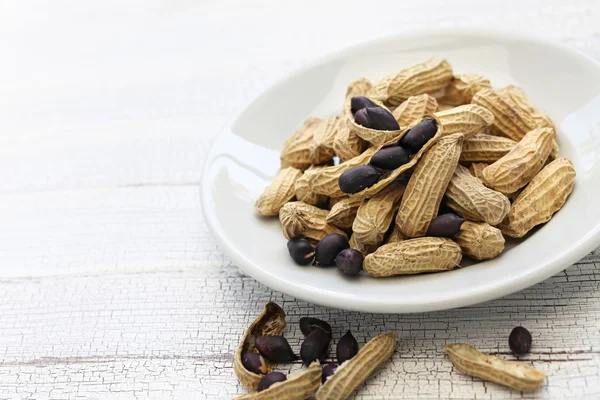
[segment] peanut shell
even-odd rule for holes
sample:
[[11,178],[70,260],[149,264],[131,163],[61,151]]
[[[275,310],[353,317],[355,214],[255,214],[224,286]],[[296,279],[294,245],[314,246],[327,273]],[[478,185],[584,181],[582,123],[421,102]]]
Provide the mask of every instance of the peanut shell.
[[373,86],[369,80],[365,78],[361,78],[351,82],[348,86],[345,97],[343,108],[343,117],[349,118],[353,118],[351,110],[351,101],[352,97],[359,96],[366,96]]
[[434,237],[421,237],[382,245],[373,253],[365,257],[362,268],[373,277],[387,277],[396,275],[415,274],[430,272],[447,271],[459,266],[462,256],[460,247],[450,239]]
[[314,131],[312,140],[310,145],[309,160],[312,164],[321,164],[332,160],[335,155],[333,146],[335,137],[339,131],[341,118],[334,116],[328,118],[324,123],[319,125]]
[[344,229],[349,229],[351,228],[357,213],[358,209],[362,202],[361,198],[350,197],[338,201],[331,209],[326,218],[326,222],[339,228]]
[[[328,197],[324,195],[315,193],[311,191],[309,179],[303,174],[300,178],[296,180],[295,185],[295,191],[296,199],[305,203],[313,205],[324,204],[328,201]],[[312,166],[307,170],[317,170],[321,168],[326,168],[323,166]]]
[[282,169],[283,168],[291,166],[301,170],[305,170],[311,166],[310,158],[310,148],[315,130],[325,122],[318,118],[310,117],[304,121],[302,128],[294,133],[284,144],[280,156]]
[[321,381],[322,370],[319,361],[314,361],[309,366],[307,370],[289,377],[286,381],[280,382],[274,384],[265,390],[258,392],[252,393],[242,396],[236,397],[235,400],[279,400],[283,399],[290,400],[303,400],[312,396],[319,388]]
[[[398,136],[403,130],[379,130],[373,129],[360,125],[355,122],[354,117],[350,117],[346,118],[346,125],[349,130],[365,141],[370,143],[376,146],[379,146],[385,143]],[[374,101],[375,103],[379,103],[380,107],[381,107],[389,111],[390,110],[378,101]]]
[[479,133],[466,140],[463,144],[463,150],[459,160],[461,163],[482,162],[491,163],[496,161],[500,158],[508,153],[518,143],[508,138],[480,133]]
[[450,105],[456,106],[470,103],[474,95],[480,90],[486,88],[491,88],[491,84],[489,80],[479,74],[473,73],[465,73],[461,74],[455,74],[449,85],[446,88],[445,93],[441,100],[443,102]]
[[350,248],[354,249],[362,253],[365,257],[373,252],[377,249],[377,245],[370,245],[357,241],[355,235],[352,235],[349,240],[349,242]]
[[505,240],[500,230],[484,222],[477,222],[465,221],[462,225],[460,230],[454,237],[454,241],[459,245],[464,255],[477,260],[481,260],[492,259],[501,253],[504,249]]
[[292,167],[288,167],[280,170],[271,183],[263,192],[255,202],[255,210],[260,214],[266,216],[277,216],[282,206],[295,197],[295,182],[303,173],[299,170]]
[[300,201],[286,203],[281,209],[279,216],[284,236],[288,240],[294,237],[303,236],[311,239],[318,240],[329,234],[336,233],[347,236],[343,231],[326,222],[328,211],[319,208]]
[[[486,163],[473,163],[469,165],[469,171],[473,176],[477,178],[481,181],[483,182],[483,170],[490,164]],[[463,145],[463,150],[464,148],[464,143]]]
[[411,96],[396,108],[392,113],[401,127],[411,125],[414,121],[419,120],[425,115],[433,113],[437,111],[438,105],[436,100],[434,97],[426,94],[415,96]]
[[354,132],[342,123],[334,139],[333,146],[334,151],[343,163],[344,162],[360,155],[366,147],[367,143]]
[[485,128],[492,124],[494,117],[491,112],[484,108],[473,104],[468,104],[452,108],[445,111],[439,111],[434,114],[443,126],[444,136],[456,133],[462,133],[467,139],[480,132]]

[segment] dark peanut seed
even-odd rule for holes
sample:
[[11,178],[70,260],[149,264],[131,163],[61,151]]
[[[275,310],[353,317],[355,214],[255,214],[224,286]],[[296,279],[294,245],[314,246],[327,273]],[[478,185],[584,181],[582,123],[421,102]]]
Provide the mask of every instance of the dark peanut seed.
[[354,357],[358,352],[358,344],[356,340],[349,330],[340,338],[337,345],[336,352],[338,363],[341,364],[346,361]]
[[350,169],[341,174],[338,180],[339,188],[345,193],[353,194],[361,191],[377,183],[381,175],[381,172],[371,165],[361,165]]
[[336,266],[345,274],[350,276],[354,276],[359,274],[362,270],[362,265],[364,258],[362,254],[358,251],[354,249],[344,249],[336,256],[335,261]]
[[294,237],[288,241],[287,246],[289,253],[291,257],[297,264],[302,265],[306,265],[311,263],[314,259],[314,250],[312,246],[305,237]]
[[267,389],[274,384],[280,382],[286,381],[286,377],[283,373],[276,371],[277,372],[272,372],[264,376],[260,381],[257,388],[258,392],[260,392]]
[[302,317],[299,323],[301,332],[306,336],[310,334],[314,329],[319,329],[327,333],[331,336],[332,330],[330,324],[317,318],[309,317]]
[[343,250],[349,248],[349,242],[345,237],[339,234],[329,234],[319,241],[315,250],[315,264],[321,266],[329,266],[334,265],[336,256]]
[[399,145],[411,151],[413,154],[419,151],[437,132],[437,123],[432,119],[424,119],[405,134],[400,141]]
[[351,98],[351,111],[353,115],[358,111],[365,108],[370,107],[378,107],[377,104],[376,104],[366,97],[362,96],[355,96]]
[[290,346],[287,340],[282,336],[264,336],[256,339],[255,346],[262,356],[273,362],[284,362],[296,360],[296,356]]
[[518,354],[526,354],[530,351],[532,343],[532,337],[529,331],[525,327],[519,326],[514,328],[511,332],[509,336],[509,346],[513,353]]
[[432,220],[426,233],[426,236],[441,237],[451,237],[458,233],[462,224],[464,223],[465,219],[453,213],[447,213],[449,214],[444,214],[437,217]]
[[315,329],[307,336],[301,346],[300,355],[303,362],[307,367],[312,361],[318,360],[322,362],[328,351],[331,335],[320,329]]
[[369,163],[375,167],[387,170],[393,170],[409,162],[411,153],[410,151],[400,146],[394,145],[383,148],[373,155]]
[[325,383],[326,379],[331,376],[335,373],[339,365],[335,364],[325,364],[327,365],[323,366],[322,373],[322,383]]
[[253,352],[245,352],[242,358],[242,363],[246,370],[250,371],[257,374],[267,374],[267,367],[266,363],[264,359],[260,354]]
[[356,112],[355,117],[355,122],[358,124],[371,129],[377,130],[388,131],[399,130],[400,128],[397,122],[391,113],[383,107],[367,107],[369,108],[364,108]]

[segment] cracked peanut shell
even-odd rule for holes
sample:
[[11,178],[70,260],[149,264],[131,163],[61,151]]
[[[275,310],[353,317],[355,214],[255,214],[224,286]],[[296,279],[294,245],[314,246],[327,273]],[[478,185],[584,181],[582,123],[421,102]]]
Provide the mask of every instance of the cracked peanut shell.
[[[255,345],[256,338],[267,336],[277,336],[281,335],[286,326],[285,317],[285,312],[275,302],[269,302],[264,307],[263,311],[252,323],[244,334],[236,351],[234,358],[234,371],[240,382],[249,389],[256,389],[263,376],[249,371],[244,367],[242,359],[244,353],[249,352],[257,352]],[[271,363],[267,361],[266,369],[266,373],[270,373],[273,368]]]
[[537,389],[544,381],[546,377],[545,374],[523,362],[510,361],[482,353],[472,346],[467,344],[447,344],[444,348],[454,365],[461,371],[466,374],[503,385],[517,390],[526,391],[532,391]]

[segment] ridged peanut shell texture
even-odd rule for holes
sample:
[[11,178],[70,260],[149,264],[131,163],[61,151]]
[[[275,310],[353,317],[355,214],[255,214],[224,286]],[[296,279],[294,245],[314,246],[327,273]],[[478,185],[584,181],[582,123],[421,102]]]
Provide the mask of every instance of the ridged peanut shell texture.
[[386,244],[380,247],[373,253],[364,258],[363,269],[373,277],[387,277],[397,275],[414,274],[445,271],[458,267],[462,257],[461,248],[449,238],[424,237]]
[[[276,303],[270,302],[265,305],[263,311],[252,323],[244,334],[236,351],[234,358],[234,371],[240,382],[249,389],[256,389],[260,380],[262,379],[263,375],[256,374],[245,369],[242,362],[242,357],[245,352],[257,352],[255,345],[256,338],[267,336],[276,336],[281,335],[286,326],[285,317],[285,312]],[[272,366],[267,360],[267,373],[272,372]]]
[[512,193],[528,184],[531,180],[542,168],[552,149],[552,140],[555,132],[550,128],[540,128],[531,131],[525,135],[521,141],[516,144],[514,148],[498,160],[486,168],[483,172],[484,183],[488,186],[503,193]]
[[529,184],[518,196],[512,205],[511,210],[506,218],[499,226],[505,235],[516,238],[522,237],[535,226],[549,221],[554,213],[561,209],[573,189],[576,174],[573,164],[565,158],[559,158],[548,164]]
[[469,166],[469,170],[472,175],[477,178],[481,181],[483,182],[483,170],[490,164],[486,163],[471,163]]
[[309,150],[309,160],[311,164],[321,164],[332,160],[335,155],[334,148],[334,140],[340,129],[341,118],[333,116],[328,118],[325,123],[321,124],[314,130],[312,139]]
[[480,89],[491,88],[491,84],[489,80],[479,74],[473,73],[464,73],[462,74],[456,74],[446,88],[444,95],[440,102],[456,106],[470,103],[473,97]]
[[297,130],[284,144],[280,156],[282,168],[290,166],[302,170],[309,168],[311,164],[310,157],[310,147],[312,143],[314,132],[324,121],[318,118],[309,117],[305,120],[301,129]]
[[460,163],[478,163],[482,162],[487,163],[493,163],[508,153],[518,143],[510,139],[503,137],[479,133],[466,140],[463,144],[463,150],[460,157]]
[[509,361],[493,356],[482,353],[472,346],[465,344],[450,344],[445,346],[445,350],[449,356],[453,364],[461,371],[469,375],[510,387],[516,390],[527,391],[532,391],[538,388],[545,380],[545,374],[528,365],[524,362]]
[[309,366],[307,370],[303,372],[295,374],[289,377],[285,381],[276,383],[265,390],[234,398],[236,400],[279,400],[283,399],[290,400],[303,400],[312,396],[318,390],[321,383],[322,369],[319,361],[314,361]]
[[484,222],[477,222],[465,221],[462,225],[458,233],[454,236],[454,240],[460,247],[464,255],[477,260],[482,260],[491,259],[497,256],[504,250],[505,240],[500,229],[491,226]]
[[327,216],[326,222],[342,229],[350,229],[353,223],[360,205],[362,204],[363,199],[352,197],[346,198],[339,201],[332,207]]
[[328,234],[337,233],[346,236],[345,232],[326,222],[328,211],[319,208],[300,201],[286,203],[281,209],[279,216],[284,236],[288,240],[294,237],[302,236],[319,241]]
[[391,357],[394,351],[396,338],[396,330],[374,338],[364,345],[354,357],[340,365],[333,376],[327,379],[316,395],[316,400],[343,400],[349,397],[355,389],[362,385],[365,380],[369,377],[378,366]]
[[260,214],[266,216],[277,216],[282,206],[286,203],[294,198],[295,194],[295,186],[296,180],[300,178],[302,174],[301,171],[292,167],[288,167],[280,170],[271,183],[263,192],[255,202],[255,210]]
[[[310,181],[304,174],[296,180],[295,185],[295,190],[296,200],[304,202],[313,205],[322,204],[327,203],[328,197],[324,195],[315,193],[310,189]],[[321,168],[326,168],[323,166],[312,166],[307,170],[317,170]]]
[[425,235],[431,221],[437,214],[443,196],[457,166],[459,157],[462,149],[463,137],[462,133],[441,137],[430,149],[423,154],[411,176],[401,202],[396,221],[401,233],[407,237],[417,237]]
[[479,105],[489,110],[495,116],[492,125],[492,131],[494,134],[504,136],[517,141],[521,140],[528,132],[538,127],[535,120],[532,115],[515,105],[514,101],[507,96],[503,96],[491,89],[483,89],[476,93],[471,103]]
[[338,156],[342,162],[344,162],[360,155],[366,147],[367,143],[354,132],[342,123],[334,139],[333,148],[336,156]]
[[435,98],[427,94],[423,94],[416,96],[411,96],[396,108],[392,113],[400,126],[403,127],[410,125],[416,120],[420,120],[424,115],[431,114],[437,111],[438,104]]
[[352,225],[353,235],[359,242],[369,245],[380,245],[384,240],[385,235],[393,221],[395,213],[398,207],[405,188],[397,184],[392,184],[371,198],[363,200],[357,211],[356,217]]
[[443,126],[444,136],[456,133],[462,133],[466,138],[470,138],[492,124],[494,117],[491,112],[484,108],[473,104],[466,104],[443,111],[439,111],[434,114],[439,120]]
[[426,93],[432,94],[444,88],[449,84],[453,77],[451,65],[446,60],[438,58],[432,58],[422,63],[416,64],[401,71],[387,76],[374,84],[367,97],[382,101],[391,105],[398,105],[410,97]]
[[449,183],[445,194],[446,204],[451,208],[459,215],[466,219],[473,221],[483,221],[491,225],[497,225],[504,219],[509,212],[510,208],[510,202],[508,198],[501,193],[484,186],[480,180],[471,175],[467,169],[461,165],[458,165]]

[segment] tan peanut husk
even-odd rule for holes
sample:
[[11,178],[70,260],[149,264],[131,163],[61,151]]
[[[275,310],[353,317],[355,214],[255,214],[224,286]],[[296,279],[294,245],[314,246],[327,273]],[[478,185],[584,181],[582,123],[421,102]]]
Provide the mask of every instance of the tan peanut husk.
[[322,124],[324,124],[324,121],[318,118],[310,117],[304,121],[302,128],[297,131],[284,143],[280,156],[282,169],[289,166],[302,170],[305,170],[311,166],[310,158],[310,148],[315,130]]
[[438,129],[434,137],[427,142],[416,154],[412,155],[410,161],[394,170],[384,173],[380,178],[376,184],[357,193],[350,195],[362,198],[370,198],[382,190],[403,174],[415,166],[423,155],[432,147],[443,134],[443,128],[442,126],[434,115],[426,115],[420,120],[415,122],[410,126],[402,131],[400,135],[396,138],[394,138],[384,145],[377,148],[377,151],[386,145],[399,141],[411,128],[427,118],[436,120]]
[[438,101],[438,105],[437,112],[446,111],[455,108],[456,106],[439,102]]
[[[234,358],[234,371],[239,381],[248,388],[252,389],[256,389],[260,380],[265,375],[259,375],[245,369],[242,362],[242,357],[245,352],[257,352],[255,345],[256,338],[267,336],[277,336],[281,335],[286,326],[285,317],[285,312],[275,302],[269,302],[264,307],[263,311],[253,322],[244,334],[236,351]],[[267,360],[267,373],[272,372],[273,367]]]
[[500,230],[484,222],[477,222],[465,221],[461,226],[460,230],[453,238],[455,242],[459,245],[464,255],[477,260],[482,260],[491,259],[497,256],[504,250],[505,240]]
[[335,137],[338,133],[340,129],[341,119],[335,115],[327,119],[324,123],[319,125],[314,131],[312,140],[310,144],[309,161],[313,164],[321,164],[332,160],[335,155],[333,146]]
[[449,85],[446,88],[443,96],[439,101],[454,106],[456,106],[470,103],[473,97],[480,89],[491,88],[491,84],[489,80],[479,74],[473,73],[464,73],[462,74],[455,74]]
[[326,222],[328,211],[319,208],[300,201],[286,203],[281,209],[279,216],[284,236],[288,240],[294,237],[302,236],[316,240],[319,240],[329,234],[336,233],[346,236],[345,232]]
[[330,210],[326,218],[326,222],[339,228],[344,229],[351,229],[359,207],[363,200],[355,197],[348,197],[337,202]]
[[376,82],[368,94],[368,98],[379,100],[391,105],[398,105],[410,97],[422,94],[433,94],[441,89],[445,88],[450,82],[452,78],[452,67],[445,59],[435,58],[431,58],[426,61],[407,68],[399,72],[387,76]]
[[301,171],[292,167],[288,167],[280,170],[269,186],[268,185],[256,201],[254,207],[256,212],[265,216],[277,216],[282,206],[286,203],[294,198],[295,194],[295,182],[302,175]]
[[307,370],[289,377],[286,381],[275,383],[268,388],[260,392],[251,393],[243,396],[236,397],[235,400],[303,400],[312,396],[319,389],[321,382],[322,370],[319,361],[314,361],[309,366]]
[[498,226],[505,235],[516,238],[522,237],[535,226],[549,221],[554,213],[561,209],[573,189],[576,174],[573,164],[565,158],[560,158],[553,161],[543,168],[532,180],[529,184],[517,197],[512,205],[511,210],[503,222]]
[[532,391],[537,389],[544,381],[546,377],[545,374],[523,362],[510,361],[482,353],[472,346],[467,344],[447,344],[444,348],[454,365],[463,373],[512,388],[516,390],[527,391]]
[[366,96],[373,86],[369,80],[365,78],[361,78],[351,82],[348,86],[346,91],[344,103],[342,110],[343,110],[343,117],[349,118],[353,118],[351,110],[351,101],[352,97],[359,96]]
[[499,136],[478,133],[463,142],[463,150],[461,154],[459,162],[464,163],[478,163],[480,162],[491,163],[496,161],[500,158],[508,153],[518,143],[511,139]]
[[490,164],[486,163],[473,163],[469,165],[469,171],[473,176],[477,178],[481,181],[483,182],[483,170]]
[[[370,143],[376,146],[379,146],[389,141],[394,138],[399,136],[402,131],[401,129],[397,130],[379,130],[373,129],[360,125],[355,122],[354,117],[350,117],[346,118],[346,125],[350,131],[365,141]],[[373,101],[381,107],[389,111],[389,109],[384,105],[377,101]]]
[[[372,156],[379,150],[386,145],[396,142],[400,139],[415,125],[421,121],[416,121],[413,125],[406,128],[397,136],[380,146],[374,147],[370,147],[361,154],[354,158],[335,166],[326,167],[317,171],[306,171],[304,175],[306,176],[310,183],[310,187],[313,192],[322,194],[332,197],[338,197],[346,195],[339,187],[338,180],[341,174],[354,167],[368,164]],[[438,130],[435,136],[424,145],[417,153],[412,156],[410,161],[394,170],[384,173],[376,184],[357,193],[350,195],[361,198],[369,198],[376,194],[415,165],[418,161],[423,153],[428,150],[443,133],[443,127],[438,122]],[[422,118],[431,118],[437,120],[435,116],[431,115],[427,115]]]
[[356,240],[367,245],[380,245],[384,240],[385,235],[393,221],[396,212],[405,189],[403,185],[393,183],[369,199],[364,200],[358,209],[352,227],[353,235]]
[[459,266],[462,256],[460,247],[450,239],[434,237],[421,237],[382,245],[373,253],[364,258],[363,269],[373,277],[387,277],[397,275],[416,274],[430,272],[437,272],[450,270]]
[[509,212],[511,205],[509,199],[503,194],[484,186],[482,182],[471,174],[464,166],[458,165],[447,187],[445,195],[445,201],[448,207],[452,208],[456,213],[467,220],[476,221],[483,221],[491,225],[497,225],[504,219]]
[[[310,183],[308,178],[304,174],[296,180],[295,185],[295,191],[296,199],[311,205],[324,204],[330,199],[325,195],[320,194],[312,192],[310,188]],[[317,170],[326,167],[324,166],[317,166],[313,165],[307,170]]]
[[552,148],[552,141],[554,133],[551,128],[539,128],[531,131],[524,136],[522,140],[515,145],[508,153],[484,169],[483,174],[484,182],[487,186],[506,194],[512,193],[528,184],[531,180],[542,168]]
[[432,114],[437,111],[438,107],[437,101],[434,97],[426,94],[415,96],[411,96],[396,108],[392,113],[400,126],[401,127],[411,125],[414,121],[419,120],[425,115]]
[[344,196],[329,198],[328,207],[329,211],[330,210],[339,202],[343,200],[348,198],[350,196],[345,195]]
[[367,255],[372,253],[377,249],[378,245],[370,245],[357,241],[357,240],[354,234],[350,237],[349,242],[349,244],[350,248],[354,249],[362,253],[362,255],[366,257]]
[[530,131],[538,127],[536,122],[531,114],[518,107],[512,99],[507,96],[500,95],[495,91],[491,89],[483,89],[476,93],[471,102],[486,108],[494,115],[494,119],[491,128],[493,134],[507,137],[518,142]]
[[444,136],[450,135],[456,133],[462,133],[467,139],[480,132],[492,124],[494,117],[491,112],[484,108],[473,104],[466,104],[443,111],[439,111],[434,114],[443,126]]
[[368,164],[370,159],[378,149],[376,146],[369,148],[359,155],[336,166],[330,166],[320,169],[317,171],[306,171],[304,175],[309,181],[310,185],[309,186],[312,192],[329,196],[330,197],[341,197],[346,195],[339,187],[338,180],[341,174],[350,169],[357,166]]
[[367,145],[367,143],[354,132],[351,130],[342,122],[339,130],[334,139],[333,146],[334,152],[340,159],[340,161],[344,162],[358,156],[363,152]]
[[436,216],[443,196],[457,166],[464,138],[462,134],[456,134],[440,138],[422,157],[411,176],[406,189],[396,218],[396,222],[402,234],[407,237],[415,237],[424,236],[432,219]]
[[559,145],[558,144],[555,138],[554,138],[552,142],[552,148],[548,158],[549,161],[552,161],[560,157],[559,151],[560,151]]
[[334,375],[328,378],[317,393],[316,400],[343,400],[349,397],[354,390],[363,384],[363,383],[373,372],[378,366],[391,357],[394,351],[396,336],[396,330],[374,338],[364,345],[355,356],[338,367]]

